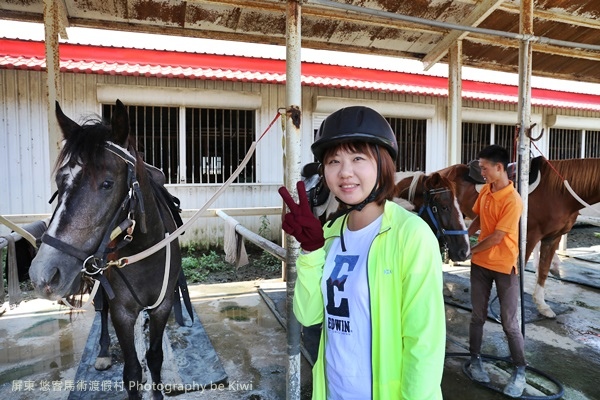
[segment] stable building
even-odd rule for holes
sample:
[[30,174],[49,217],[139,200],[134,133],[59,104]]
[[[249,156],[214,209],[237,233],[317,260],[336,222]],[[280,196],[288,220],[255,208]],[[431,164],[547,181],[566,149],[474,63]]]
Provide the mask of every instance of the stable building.
[[[280,111],[285,110],[285,60],[269,58],[60,43],[59,103],[67,116],[80,123],[91,118],[109,118],[116,100],[121,99],[129,109],[131,132],[146,161],[164,171],[169,191],[180,199],[185,216],[202,207],[230,176],[244,157],[253,141],[259,140],[256,151],[248,165],[231,186],[211,205],[211,209],[251,209],[237,218],[244,226],[272,240],[279,240],[281,200],[276,190],[283,184],[284,164],[283,127],[279,120],[267,130]],[[467,77],[462,82],[462,139],[459,146],[450,146],[447,135],[448,77],[386,69],[385,64],[377,68],[335,64],[332,60],[302,63],[302,120],[301,159],[304,164],[313,161],[310,147],[316,130],[327,115],[343,106],[366,105],[377,110],[388,119],[398,138],[400,149],[397,170],[432,172],[450,165],[452,160],[471,161],[486,144],[499,143],[515,153],[518,93],[518,86]],[[48,132],[45,47],[43,42],[0,38],[0,152],[1,186],[8,189],[0,191],[0,214],[35,218],[52,213],[53,206],[48,203],[53,191],[53,159],[60,143],[50,143]],[[600,157],[600,96],[534,87],[532,91],[532,138],[542,137],[532,145],[534,155],[542,154],[551,159]],[[224,221],[208,216],[200,219],[182,239],[206,245],[221,244]]]

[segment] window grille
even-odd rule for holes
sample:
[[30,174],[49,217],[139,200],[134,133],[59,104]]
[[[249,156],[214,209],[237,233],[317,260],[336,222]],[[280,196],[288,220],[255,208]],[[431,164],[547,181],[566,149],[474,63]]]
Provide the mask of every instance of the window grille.
[[585,158],[600,158],[600,131],[586,131],[585,155]]
[[507,149],[511,157],[511,161],[516,161],[516,156],[514,140],[515,136],[515,125],[494,124],[467,122],[463,122],[462,127],[462,143],[461,162],[466,164],[476,159],[480,151],[491,144],[497,144]]
[[[190,183],[223,183],[230,177],[247,153],[255,136],[255,130],[254,111],[244,110],[227,110],[188,108],[186,112],[186,129],[187,173],[186,180]],[[256,182],[254,156],[236,180],[237,183],[244,182]]]
[[548,159],[552,160],[556,160],[576,158],[581,158],[581,149],[582,131],[573,129],[561,129],[551,128],[549,131],[549,144]]
[[398,156],[396,162],[397,171],[425,171],[426,163],[426,139],[427,121],[423,119],[386,118],[395,134],[398,142]]
[[[398,118],[386,118],[396,136],[398,144],[398,156],[396,162],[397,171],[425,171],[426,149],[427,120],[406,119]],[[315,137],[320,125],[327,115],[321,114],[314,116],[313,125],[313,131]]]
[[492,125],[490,124],[467,122],[462,122],[462,140],[461,163],[466,164],[473,160],[476,160],[479,152],[485,147],[491,144],[491,135]]
[[515,139],[517,134],[515,125],[504,125],[494,124],[494,136],[493,143],[501,146],[507,149],[509,153],[511,162],[517,162],[517,155],[515,147]]
[[[168,184],[183,183],[205,184],[210,183],[223,183],[229,178],[245,156],[250,147],[255,135],[255,110],[214,109],[202,108],[185,108],[185,121],[180,121],[180,107],[128,106],[131,134],[134,138],[138,151],[141,152],[146,162],[163,170]],[[255,156],[253,156],[235,182],[256,182]],[[114,105],[103,105],[103,117],[109,120],[114,109]],[[185,132],[181,132],[181,126],[185,126]],[[185,158],[185,169],[181,167]]]

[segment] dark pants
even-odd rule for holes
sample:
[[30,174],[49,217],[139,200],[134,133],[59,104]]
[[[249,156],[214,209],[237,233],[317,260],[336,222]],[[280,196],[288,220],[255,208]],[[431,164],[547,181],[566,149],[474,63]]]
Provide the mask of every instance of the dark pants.
[[502,326],[507,338],[510,351],[513,362],[516,366],[526,365],[524,350],[524,342],[518,318],[519,312],[519,305],[520,289],[518,276],[513,269],[510,275],[489,270],[472,263],[470,276],[472,311],[470,326],[470,354],[480,354],[483,335],[483,326],[486,320],[489,300],[493,282],[496,281],[496,288],[500,304]]

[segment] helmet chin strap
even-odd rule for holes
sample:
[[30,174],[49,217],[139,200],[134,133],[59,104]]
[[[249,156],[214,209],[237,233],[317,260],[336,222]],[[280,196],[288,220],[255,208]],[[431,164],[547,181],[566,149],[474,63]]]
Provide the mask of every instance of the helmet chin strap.
[[374,201],[380,191],[378,185],[380,179],[381,173],[381,161],[379,149],[379,145],[375,145],[375,148],[377,156],[377,178],[374,186],[372,190],[368,196],[361,202],[355,205],[351,205],[341,201],[336,195],[335,199],[340,203],[348,207],[344,211],[340,213],[333,219],[329,222],[328,227],[331,227],[335,220],[341,216],[344,216],[344,220],[340,227],[340,234],[342,251],[346,253],[346,249],[344,240],[343,233],[345,222],[350,212],[355,210],[360,212],[366,205]]

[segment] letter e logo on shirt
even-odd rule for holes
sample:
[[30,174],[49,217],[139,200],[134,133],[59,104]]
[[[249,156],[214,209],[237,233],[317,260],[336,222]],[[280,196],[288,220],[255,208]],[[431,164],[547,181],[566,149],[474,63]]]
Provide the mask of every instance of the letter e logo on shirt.
[[335,259],[335,264],[330,277],[326,280],[327,294],[327,300],[326,309],[329,314],[341,317],[349,317],[348,299],[344,295],[344,286],[348,277],[347,272],[352,272],[357,264],[359,257],[356,255],[337,255]]

